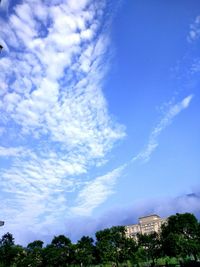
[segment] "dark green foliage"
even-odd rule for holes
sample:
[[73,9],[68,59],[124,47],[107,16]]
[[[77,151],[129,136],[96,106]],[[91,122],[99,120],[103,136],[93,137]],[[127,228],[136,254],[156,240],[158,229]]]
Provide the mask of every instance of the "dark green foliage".
[[139,246],[143,247],[145,253],[147,258],[147,261],[152,260],[152,264],[154,267],[155,263],[155,260],[157,257],[158,259],[161,254],[161,247],[160,243],[159,236],[156,232],[154,232],[148,235],[144,234],[145,235],[138,235],[138,242]]
[[7,233],[3,235],[0,241],[0,261],[7,267],[7,266],[11,266],[12,263],[14,263],[14,261],[17,255],[17,251],[15,246],[14,245],[14,239],[12,235],[13,234]]
[[43,265],[43,251],[42,249],[43,245],[43,241],[39,240],[37,240],[33,242],[28,244],[27,246],[26,253],[26,257],[22,258],[20,263],[19,266],[23,266],[38,267],[42,267]]
[[162,244],[162,248],[164,253],[169,256],[177,256],[181,258],[185,258],[192,255],[196,261],[200,250],[199,236],[199,227],[200,229],[199,223],[194,215],[189,213],[181,214],[177,214],[169,217],[167,224],[162,226],[161,238]]
[[0,246],[2,247],[9,246],[13,246],[14,244],[14,239],[11,233],[7,232],[9,233],[4,234],[0,240]]
[[82,266],[87,266],[93,264],[95,259],[95,248],[93,243],[94,241],[93,239],[87,236],[83,236],[77,243],[75,247],[75,259],[76,263],[78,263]]
[[100,262],[101,263],[111,262],[118,264],[126,261],[131,258],[132,252],[133,252],[135,248],[135,244],[133,240],[130,240],[126,238],[125,232],[125,228],[122,226],[116,226],[118,227],[114,227],[97,232],[96,235],[97,242],[96,243],[96,247]]
[[184,263],[183,266],[184,267],[200,267],[200,262],[192,261],[188,261]]
[[33,251],[42,249],[44,242],[40,240],[37,240],[33,242],[28,244],[27,247],[28,250]]
[[54,267],[55,266],[59,267],[64,266],[62,267],[67,266],[71,263],[72,263],[74,256],[73,246],[70,239],[64,236],[64,235],[61,235],[54,237],[50,245],[47,245],[43,252],[44,258],[43,266],[50,266]]

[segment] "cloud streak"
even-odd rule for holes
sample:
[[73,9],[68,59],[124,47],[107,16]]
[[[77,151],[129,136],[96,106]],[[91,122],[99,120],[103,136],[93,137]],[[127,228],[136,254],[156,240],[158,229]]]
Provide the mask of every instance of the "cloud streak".
[[86,216],[91,215],[92,211],[101,204],[111,195],[114,193],[114,187],[118,178],[122,175],[122,171],[125,169],[125,165],[119,167],[108,173],[106,175],[100,176],[96,178],[92,181],[86,184],[86,185],[80,192],[77,199],[77,203],[76,206],[71,208],[72,214],[78,214],[81,216]]
[[189,107],[190,104],[193,97],[193,95],[188,95],[190,96],[185,97],[182,101],[174,105],[170,106],[168,110],[164,116],[153,130],[150,135],[149,140],[147,145],[139,154],[134,157],[133,156],[132,162],[137,160],[141,160],[147,162],[150,158],[152,154],[158,146],[158,139],[163,130],[172,123],[173,120],[180,112]]

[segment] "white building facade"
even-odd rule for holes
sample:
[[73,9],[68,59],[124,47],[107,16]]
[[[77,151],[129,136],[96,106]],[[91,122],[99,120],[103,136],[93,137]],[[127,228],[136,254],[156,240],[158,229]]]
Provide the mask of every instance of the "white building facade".
[[161,229],[161,225],[167,222],[167,220],[165,217],[164,219],[159,216],[155,214],[151,215],[145,216],[144,217],[140,217],[139,220],[138,224],[136,224],[125,226],[126,231],[126,235],[127,237],[136,239],[137,238],[137,234],[151,234],[149,233],[157,232],[158,233]]

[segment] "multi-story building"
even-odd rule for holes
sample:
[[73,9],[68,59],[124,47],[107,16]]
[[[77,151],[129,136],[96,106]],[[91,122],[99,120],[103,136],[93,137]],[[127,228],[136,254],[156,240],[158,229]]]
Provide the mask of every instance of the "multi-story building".
[[137,234],[149,234],[155,232],[159,232],[162,224],[167,222],[167,219],[164,219],[155,214],[151,215],[142,217],[139,218],[139,222],[140,223],[136,224],[125,226],[126,230],[126,236],[130,238],[134,238],[137,239]]

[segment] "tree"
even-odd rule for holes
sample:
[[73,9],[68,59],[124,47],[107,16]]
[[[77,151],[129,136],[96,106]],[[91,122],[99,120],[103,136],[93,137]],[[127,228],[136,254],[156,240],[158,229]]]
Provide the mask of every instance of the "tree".
[[44,261],[43,266],[67,266],[72,262],[74,254],[73,251],[73,246],[69,238],[68,238],[63,235],[59,235],[59,236],[54,237],[50,245],[47,246],[43,251]]
[[28,244],[27,246],[28,250],[32,251],[40,249],[42,249],[44,242],[40,240],[37,240],[33,241],[34,242]]
[[180,258],[185,258],[188,256],[192,256],[195,260],[196,262],[198,254],[198,253],[200,249],[199,239],[199,224],[196,218],[193,214],[187,213],[181,214],[177,213],[177,214],[169,217],[168,220],[167,224],[163,225],[161,229],[162,229],[161,236],[162,247],[165,254],[169,256],[177,256]]
[[0,246],[13,246],[14,244],[14,239],[11,233],[7,232],[9,233],[4,234],[0,240]]
[[75,247],[75,258],[76,262],[80,264],[81,266],[85,266],[90,265],[94,262],[94,256],[95,248],[93,243],[94,241],[91,237],[85,236],[83,236],[77,243]]
[[30,265],[30,261],[27,261],[27,253],[26,249],[19,245],[15,245],[13,248],[14,252],[15,250],[15,255],[16,255],[13,262],[14,262],[14,266],[19,267],[25,267],[29,266],[31,267],[35,265]]
[[0,260],[5,266],[9,266],[13,263],[16,256],[17,256],[16,251],[14,244],[14,239],[11,233],[7,232],[9,233],[4,234],[0,240]]
[[123,251],[124,251],[123,253],[125,262],[126,260],[130,260],[133,264],[134,263],[138,260],[136,259],[137,255],[138,247],[135,240],[132,238],[126,238],[125,241]]
[[43,241],[39,240],[37,240],[33,242],[28,244],[27,247],[26,252],[26,256],[21,262],[21,266],[23,266],[38,267],[43,266],[43,248],[42,250],[43,245]]
[[155,232],[148,234],[139,234],[138,237],[138,242],[139,246],[141,246],[144,250],[146,252],[147,260],[152,260],[152,266],[155,266],[155,261],[160,255],[160,246],[159,235]]
[[127,253],[128,246],[128,242],[125,233],[125,228],[122,226],[114,226],[116,227],[112,227],[109,229],[105,229],[96,233],[96,237],[97,241],[96,243],[96,247],[100,262],[104,263],[109,262],[113,262],[117,265],[122,262],[126,261],[129,257]]

